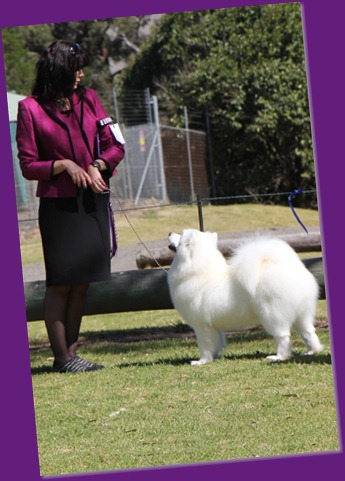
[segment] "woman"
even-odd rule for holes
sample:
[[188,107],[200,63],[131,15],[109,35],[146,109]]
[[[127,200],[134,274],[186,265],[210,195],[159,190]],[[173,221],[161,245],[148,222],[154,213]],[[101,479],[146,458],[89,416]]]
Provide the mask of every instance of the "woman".
[[45,50],[37,64],[35,80],[31,95],[19,103],[17,125],[18,156],[23,175],[27,180],[38,180],[37,195],[40,199],[39,212],[39,224],[42,241],[46,272],[45,323],[54,358],[53,369],[58,372],[77,372],[98,370],[104,366],[85,361],[77,355],[77,346],[83,310],[89,282],[110,280],[110,238],[108,205],[109,201],[109,178],[116,173],[115,168],[124,156],[124,148],[113,133],[113,126],[95,91],[81,86],[80,81],[84,76],[83,69],[88,63],[87,51],[77,44],[58,39]]

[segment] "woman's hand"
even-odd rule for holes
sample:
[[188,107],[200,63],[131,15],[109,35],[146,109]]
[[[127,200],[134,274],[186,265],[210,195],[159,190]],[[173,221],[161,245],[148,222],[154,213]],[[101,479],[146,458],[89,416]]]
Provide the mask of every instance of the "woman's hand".
[[65,171],[69,174],[72,179],[73,183],[79,187],[83,187],[85,190],[88,186],[88,185],[92,186],[92,180],[89,174],[76,163],[69,159],[64,159],[55,161],[54,166],[54,173],[55,175]]
[[[102,177],[100,170],[95,166],[91,164],[88,168],[88,173],[91,180],[91,181],[90,185],[92,190],[96,193],[101,193],[108,190],[108,186]],[[103,160],[99,159],[97,161],[100,165],[102,170],[107,167],[106,166]]]

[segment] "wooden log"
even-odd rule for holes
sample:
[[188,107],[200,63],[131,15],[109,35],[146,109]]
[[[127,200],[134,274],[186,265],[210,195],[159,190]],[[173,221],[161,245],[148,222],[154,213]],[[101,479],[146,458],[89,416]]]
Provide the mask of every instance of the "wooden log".
[[326,299],[326,292],[325,287],[324,276],[323,259],[320,257],[316,258],[314,258],[302,259],[302,261],[309,271],[313,274],[316,279],[319,286],[319,299]]
[[[89,288],[84,314],[87,315],[139,311],[173,309],[167,282],[167,273],[161,269],[153,269],[151,270],[136,270],[113,273],[110,281],[94,283]],[[27,321],[43,320],[44,316],[43,308],[45,291],[46,287],[44,281],[37,281],[24,283],[25,292]],[[323,271],[322,258],[312,258],[303,260],[307,268],[313,273],[320,287],[320,299],[325,298],[324,276]]]
[[[304,234],[294,234],[276,235],[275,237],[284,240],[298,253],[314,252],[321,252],[321,244],[320,233],[316,232],[312,232],[307,236]],[[152,256],[150,256],[148,252],[143,250],[138,253],[136,257],[136,264],[139,269],[155,268],[157,266],[156,259],[161,266],[170,266],[175,254],[167,247],[151,252]],[[219,249],[225,257],[229,257],[232,255],[234,248],[245,240],[249,239],[249,237],[237,237],[226,240],[221,240],[217,243]]]
[[[88,291],[86,303],[83,315],[103,314],[107,313],[167,309],[173,308],[170,298],[166,276],[166,272],[161,270],[155,270],[137,271],[139,270],[117,272],[112,274],[110,281],[98,282],[92,283]],[[25,282],[24,285],[26,307],[27,321],[44,320],[43,306],[46,286],[45,281]]]

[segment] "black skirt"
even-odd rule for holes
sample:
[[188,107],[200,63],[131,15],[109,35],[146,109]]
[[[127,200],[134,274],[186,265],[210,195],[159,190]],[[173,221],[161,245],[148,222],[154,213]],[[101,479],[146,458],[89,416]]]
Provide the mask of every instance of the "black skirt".
[[108,205],[109,199],[109,194],[96,194],[89,188],[85,190],[80,188],[80,195],[75,198],[41,198],[39,209],[39,225],[41,234],[46,273],[46,285],[70,285],[109,280],[111,276],[110,259],[110,234]]

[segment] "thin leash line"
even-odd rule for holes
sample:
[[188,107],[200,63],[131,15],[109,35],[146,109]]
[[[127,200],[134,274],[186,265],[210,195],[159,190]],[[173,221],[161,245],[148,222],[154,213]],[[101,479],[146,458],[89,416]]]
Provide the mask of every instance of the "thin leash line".
[[144,248],[157,265],[160,268],[166,273],[168,273],[168,270],[163,267],[156,258],[150,251],[147,247],[134,227],[132,223],[128,217],[125,210],[123,208],[120,200],[116,192],[106,191],[105,190],[104,194],[109,193],[116,198],[117,201],[120,209],[120,212],[122,212],[131,228]]
[[303,189],[297,189],[293,191],[292,191],[289,196],[288,198],[288,202],[291,210],[297,221],[305,231],[308,236],[309,234],[308,230],[299,217],[296,212],[293,206],[292,201],[293,197],[296,195],[305,193]]

